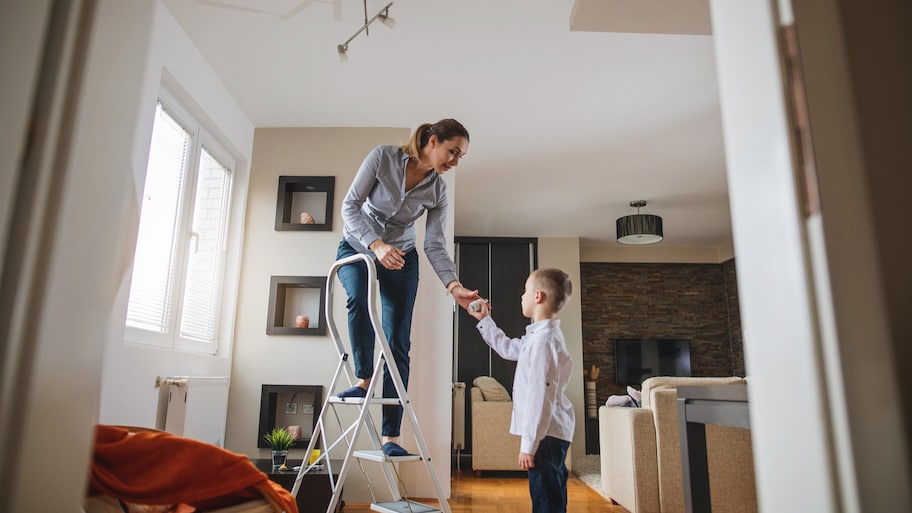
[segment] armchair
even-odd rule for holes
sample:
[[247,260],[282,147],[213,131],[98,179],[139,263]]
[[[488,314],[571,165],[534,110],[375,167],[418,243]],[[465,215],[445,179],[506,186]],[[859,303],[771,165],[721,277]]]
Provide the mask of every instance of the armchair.
[[479,476],[482,470],[519,471],[518,457],[520,448],[520,438],[509,433],[513,405],[512,400],[504,401],[485,401],[480,388],[473,386],[470,391],[471,397],[472,468]]
[[[480,475],[482,470],[513,471],[523,471],[517,462],[520,449],[520,437],[513,435],[509,432],[513,407],[513,403],[505,388],[493,378],[483,376],[476,379],[470,391],[472,447],[472,467],[476,475]],[[565,462],[567,469],[571,469],[571,447],[568,451]]]

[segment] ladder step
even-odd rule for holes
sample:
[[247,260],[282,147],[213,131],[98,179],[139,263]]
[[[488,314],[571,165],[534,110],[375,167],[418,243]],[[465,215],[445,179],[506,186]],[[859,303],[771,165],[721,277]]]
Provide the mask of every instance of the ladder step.
[[371,510],[372,510],[384,513],[440,513],[441,509],[412,501],[403,500],[394,502],[372,503],[371,506]]
[[[331,396],[328,401],[329,403],[338,404],[361,405],[365,402],[366,398],[340,398],[336,396]],[[398,398],[372,398],[370,401],[371,404],[389,405],[401,405],[401,400]]]
[[416,461],[420,461],[422,457],[418,454],[411,454],[404,456],[386,456],[382,450],[359,450],[353,452],[353,456],[357,458],[378,462],[393,462]]

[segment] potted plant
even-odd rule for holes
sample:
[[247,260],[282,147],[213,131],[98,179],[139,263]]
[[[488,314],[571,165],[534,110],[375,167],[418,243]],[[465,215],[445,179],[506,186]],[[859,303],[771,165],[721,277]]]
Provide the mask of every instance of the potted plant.
[[292,447],[295,441],[292,435],[283,427],[275,427],[269,433],[265,434],[263,438],[272,449],[272,456],[273,468],[285,468],[286,464],[288,449]]

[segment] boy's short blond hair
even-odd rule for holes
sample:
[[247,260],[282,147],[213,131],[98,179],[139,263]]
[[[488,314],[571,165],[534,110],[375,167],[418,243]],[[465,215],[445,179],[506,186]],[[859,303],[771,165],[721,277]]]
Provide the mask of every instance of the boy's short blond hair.
[[560,311],[572,295],[572,285],[571,280],[568,274],[559,269],[553,268],[543,268],[534,271],[530,276],[537,287],[541,289],[545,292],[546,300],[556,312]]

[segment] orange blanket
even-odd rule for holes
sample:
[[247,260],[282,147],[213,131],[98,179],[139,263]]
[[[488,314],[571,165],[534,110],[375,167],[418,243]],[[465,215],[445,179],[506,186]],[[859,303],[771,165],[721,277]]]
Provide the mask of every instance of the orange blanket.
[[284,509],[285,513],[299,513],[294,497],[279,485],[269,480],[267,475],[259,471],[246,457],[209,444],[163,432],[143,432],[131,434],[126,429],[98,424],[90,476],[90,495],[106,494],[127,502],[153,505],[186,504],[202,510],[222,507],[262,498]]

